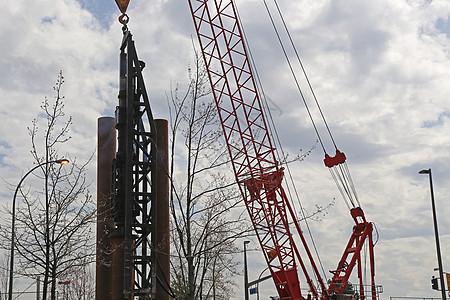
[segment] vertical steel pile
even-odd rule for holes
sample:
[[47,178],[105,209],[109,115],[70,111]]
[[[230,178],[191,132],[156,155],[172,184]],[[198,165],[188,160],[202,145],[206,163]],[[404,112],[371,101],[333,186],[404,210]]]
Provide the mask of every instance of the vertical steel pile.
[[162,300],[169,300],[169,295],[166,291],[170,289],[169,275],[170,269],[170,239],[169,216],[169,197],[168,154],[168,120],[157,119],[155,122],[157,133],[156,145],[157,143],[156,162],[156,177],[157,191],[156,198],[158,210],[158,215],[156,227],[156,252],[157,268],[156,275],[159,279],[156,286],[156,292],[155,299]]
[[116,148],[116,139],[115,120],[111,117],[102,117],[98,119],[98,144],[97,167],[97,235],[96,264],[96,300],[107,300],[112,299],[112,274],[111,269],[113,244],[109,237],[110,232],[114,227],[114,223],[112,218],[110,201],[111,195],[111,184],[112,162],[115,156]]

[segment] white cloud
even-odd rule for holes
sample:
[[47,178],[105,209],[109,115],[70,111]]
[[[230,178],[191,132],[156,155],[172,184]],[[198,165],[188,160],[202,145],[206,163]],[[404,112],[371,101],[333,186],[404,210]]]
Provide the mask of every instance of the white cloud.
[[[450,5],[447,1],[286,1],[279,1],[321,106],[342,150],[346,152],[360,196],[369,219],[379,225],[380,241],[376,248],[377,282],[386,286],[382,299],[392,296],[412,296],[439,297],[438,293],[431,290],[430,279],[436,264],[427,178],[416,173],[423,168],[432,168],[441,231],[444,267],[450,263],[450,254],[447,249],[450,223],[446,217],[450,212],[447,205],[450,158],[449,151],[450,42],[448,28]],[[101,14],[99,3],[94,6],[83,5],[97,15],[86,10],[75,0],[56,1],[44,0],[31,1],[17,0],[3,3],[3,13],[0,19],[0,69],[0,101],[1,105],[0,152],[1,177],[14,184],[31,164],[28,156],[29,142],[26,128],[39,111],[39,106],[45,96],[54,97],[52,87],[60,68],[64,71],[66,82],[63,92],[66,97],[66,113],[74,117],[73,139],[67,150],[80,157],[88,157],[96,147],[96,119],[103,115],[112,115],[117,101],[118,62],[119,46],[122,38],[121,25],[109,15]],[[156,117],[164,118],[168,116],[165,94],[170,88],[170,82],[185,82],[187,68],[192,56],[191,37],[194,33],[186,1],[161,0],[157,1],[131,1],[128,13],[130,20],[129,27],[134,36],[139,57],[147,63],[144,75]],[[260,2],[239,0],[240,12],[266,93],[282,112],[273,114],[283,143],[289,152],[296,153],[298,148],[308,149],[315,141],[309,122],[286,67],[282,61],[282,55]],[[295,175],[305,203],[326,203],[335,196],[338,201],[323,222],[313,225],[319,236],[316,240],[327,269],[333,269],[349,235],[351,220],[336,190],[331,187],[329,175],[322,165],[319,147],[306,162],[295,166]],[[10,203],[10,195],[2,193],[2,204]],[[91,177],[95,179],[95,168],[92,164]],[[251,271],[258,275],[261,270]]]

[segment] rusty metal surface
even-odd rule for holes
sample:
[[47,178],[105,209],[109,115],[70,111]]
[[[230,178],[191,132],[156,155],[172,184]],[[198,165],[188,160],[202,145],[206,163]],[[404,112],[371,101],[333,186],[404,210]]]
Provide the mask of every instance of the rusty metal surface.
[[156,177],[157,191],[156,200],[158,209],[157,213],[156,234],[156,248],[157,264],[156,275],[160,280],[157,281],[156,288],[155,299],[162,300],[169,300],[169,296],[166,291],[169,289],[170,282],[170,278],[169,274],[170,270],[170,239],[169,216],[169,187],[168,164],[168,120],[156,119],[155,122],[157,134],[156,144],[157,142],[156,165]]
[[116,150],[116,140],[115,119],[111,117],[102,117],[98,119],[98,144],[97,167],[97,241],[96,285],[96,300],[103,300],[112,299],[112,274],[111,270],[112,254],[114,246],[108,236],[110,231],[114,225],[111,214],[110,198],[111,190],[111,176],[112,160],[114,159]]

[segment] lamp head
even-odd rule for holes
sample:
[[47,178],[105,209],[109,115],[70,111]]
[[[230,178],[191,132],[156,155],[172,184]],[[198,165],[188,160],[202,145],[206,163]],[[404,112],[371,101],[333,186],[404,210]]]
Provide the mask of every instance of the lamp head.
[[69,164],[69,160],[67,159],[58,159],[60,160],[56,160],[55,162],[60,163],[60,164],[65,165]]
[[419,174],[430,174],[431,173],[431,169],[426,169],[419,171]]

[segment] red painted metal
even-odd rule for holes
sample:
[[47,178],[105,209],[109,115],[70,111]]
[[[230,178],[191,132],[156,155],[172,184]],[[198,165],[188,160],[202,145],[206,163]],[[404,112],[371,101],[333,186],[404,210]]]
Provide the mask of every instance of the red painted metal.
[[[330,271],[333,275],[329,288],[329,294],[342,294],[355,267],[357,267],[358,277],[360,290],[359,291],[359,299],[366,300],[366,294],[364,290],[364,283],[363,281],[364,275],[362,271],[363,264],[362,255],[363,246],[366,245],[368,250],[370,265],[370,271],[369,276],[371,291],[367,294],[371,295],[372,300],[377,300],[377,294],[375,280],[375,270],[373,232],[373,224],[367,221],[361,207],[353,207],[350,211],[352,217],[355,223],[352,234],[341,258],[339,262],[336,270]],[[344,153],[336,149],[336,154],[333,158],[326,154],[324,161],[325,165],[336,172],[342,178],[348,178],[345,174],[347,167],[342,168],[338,165],[345,164],[346,157]],[[352,194],[350,184],[347,180],[343,180],[339,183],[342,185],[340,189]],[[356,199],[356,193],[353,197]]]
[[[212,0],[208,1],[188,0],[213,92],[236,178],[245,202],[246,206],[277,289],[281,299],[302,299],[297,271],[296,259],[298,260],[311,290],[315,293],[315,297],[327,297],[323,294],[319,295],[296,248],[288,222],[297,222],[281,184],[283,173],[275,156],[275,151],[270,138],[259,95],[256,86],[234,5],[233,0]],[[323,282],[306,243],[302,244],[306,250],[316,277]],[[327,292],[322,283],[322,294]],[[300,229],[299,234],[304,239]]]
[[339,164],[345,163],[346,157],[344,153],[339,151],[340,150],[336,150],[336,153],[334,157],[331,157],[327,154],[325,154],[324,165],[330,168]]
[[[353,208],[351,212],[356,224],[349,242],[336,271],[332,271],[333,277],[330,287],[326,288],[286,195],[282,186],[283,170],[276,159],[274,146],[271,141],[263,110],[247,52],[233,0],[188,0],[190,8],[209,78],[235,175],[263,253],[281,299],[303,299],[301,294],[297,268],[300,267],[313,297],[317,299],[329,299],[333,293],[342,294],[352,270],[357,265],[361,288],[360,299],[364,300],[362,276],[361,251],[363,244],[368,241],[370,258],[373,299],[375,300],[374,268],[372,230],[374,226],[365,220],[364,214],[360,208]],[[337,150],[335,157],[325,156],[325,165],[332,168],[344,163],[346,159],[345,154]],[[304,260],[292,237],[290,224],[294,224],[301,241],[303,251],[307,260]],[[310,275],[311,270],[317,282],[317,287]]]
[[373,223],[367,222],[363,210],[359,207],[351,209],[351,215],[355,222],[352,234],[336,270],[331,271],[333,277],[329,286],[330,294],[342,294],[348,282],[350,276],[355,266],[357,266],[360,290],[359,292],[361,300],[365,300],[366,296],[364,290],[362,267],[364,263],[361,256],[361,252],[365,243],[367,242],[369,254],[370,268],[370,274],[371,296],[372,300],[376,300],[377,298],[376,294],[375,277],[374,244],[372,236],[373,230]]

